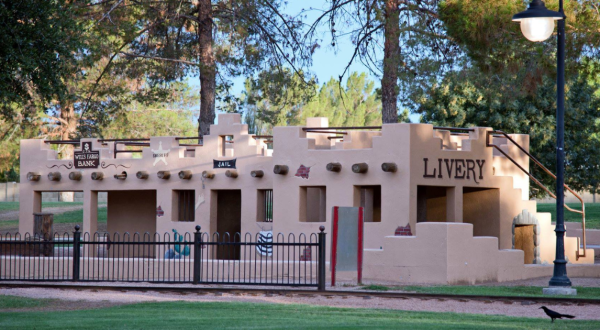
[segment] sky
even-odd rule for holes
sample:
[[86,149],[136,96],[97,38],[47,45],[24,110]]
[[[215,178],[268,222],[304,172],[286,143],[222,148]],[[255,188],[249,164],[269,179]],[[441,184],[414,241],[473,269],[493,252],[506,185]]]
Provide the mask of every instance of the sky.
[[[326,28],[319,31],[319,37],[323,36],[323,42],[320,43],[321,47],[317,49],[313,55],[312,67],[309,69],[317,78],[320,85],[326,82],[332,77],[336,79],[342,74],[352,55],[354,48],[349,38],[338,38],[337,44],[335,48],[331,46],[331,40]],[[330,2],[322,0],[288,0],[288,4],[285,8],[286,13],[295,16],[303,10],[308,10],[306,22],[309,24],[321,14],[324,9],[328,8]],[[359,60],[355,59],[354,63],[350,66],[349,70],[344,77],[344,82],[350,72],[364,72],[368,74],[370,79],[374,81],[376,89],[380,87],[380,78],[373,75],[367,67],[362,64]],[[245,77],[232,78],[233,86],[231,91],[234,95],[238,95],[243,91]],[[419,121],[419,115],[411,115],[411,119],[414,123]],[[198,84],[198,79],[191,80],[195,88]]]

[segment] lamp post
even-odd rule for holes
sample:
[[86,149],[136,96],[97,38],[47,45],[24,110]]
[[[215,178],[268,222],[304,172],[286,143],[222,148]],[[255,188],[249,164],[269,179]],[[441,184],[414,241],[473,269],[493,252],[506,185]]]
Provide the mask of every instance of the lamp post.
[[543,1],[539,0],[532,0],[527,10],[514,15],[512,20],[520,23],[522,32],[528,40],[536,42],[547,40],[553,33],[555,21],[558,21],[557,42],[558,46],[557,53],[557,102],[556,123],[557,145],[556,154],[557,166],[556,197],[557,201],[556,224],[556,252],[553,276],[549,283],[550,287],[567,289],[571,286],[571,282],[567,276],[565,255],[564,254],[564,236],[565,232],[564,219],[564,98],[565,82],[564,78],[565,52],[565,18],[563,7],[563,0],[559,0],[559,12],[547,10]]

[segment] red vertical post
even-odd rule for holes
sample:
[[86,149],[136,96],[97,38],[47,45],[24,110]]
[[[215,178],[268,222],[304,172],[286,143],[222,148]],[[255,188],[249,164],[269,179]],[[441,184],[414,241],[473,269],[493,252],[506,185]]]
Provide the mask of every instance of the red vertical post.
[[335,286],[336,274],[336,263],[337,257],[336,259],[337,249],[338,227],[338,208],[336,205],[333,209],[333,220],[332,241],[332,245],[331,252],[332,250],[331,261],[331,271],[332,273],[331,278],[331,287]]
[[359,207],[358,218],[358,243],[357,266],[358,280],[358,284],[362,284],[362,276],[363,256],[363,237],[364,217],[363,218],[364,211],[363,213],[364,209],[363,207]]

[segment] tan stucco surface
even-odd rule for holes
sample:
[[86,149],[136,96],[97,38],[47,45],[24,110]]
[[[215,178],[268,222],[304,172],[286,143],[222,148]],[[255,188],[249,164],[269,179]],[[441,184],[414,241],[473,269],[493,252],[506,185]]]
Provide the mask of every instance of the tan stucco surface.
[[[358,186],[381,186],[380,222],[364,223],[365,276],[393,278],[403,277],[423,283],[474,282],[515,278],[512,273],[539,274],[524,270],[522,251],[512,249],[512,223],[515,216],[526,210],[538,218],[541,232],[540,255],[542,261],[551,264],[554,252],[554,232],[548,215],[537,214],[535,202],[529,200],[529,178],[499,152],[486,145],[487,128],[475,128],[470,132],[457,134],[425,124],[385,124],[380,131],[348,130],[342,140],[327,138],[338,135],[305,132],[301,127],[274,127],[273,150],[268,149],[263,139],[254,139],[247,131],[238,114],[221,114],[201,147],[182,146],[174,137],[152,137],[138,160],[123,152],[114,157],[112,141],[104,144],[95,139],[81,139],[92,142],[92,149],[101,152],[100,168],[83,170],[81,181],[69,180],[73,160],[58,160],[56,152],[41,140],[21,140],[20,232],[30,232],[33,228],[33,214],[41,209],[41,192],[82,191],[84,196],[83,232],[96,232],[97,192],[109,191],[108,231],[192,232],[197,224],[210,233],[218,231],[218,190],[237,190],[241,192],[241,232],[254,234],[261,230],[289,233],[315,233],[322,224],[329,233],[332,227],[331,211],[334,206],[356,206]],[[175,190],[194,190],[194,222],[178,222],[177,216]],[[274,189],[273,223],[258,222],[265,214],[258,209],[260,190]],[[529,169],[528,159],[520,150],[505,139],[489,137],[524,168]],[[588,250],[586,258],[575,259],[576,239],[567,236],[565,252],[571,263],[593,263],[593,250]],[[236,158],[236,178],[225,176],[226,169],[213,169],[213,160],[230,160]],[[327,119],[310,117],[306,127],[327,127]],[[394,237],[395,230],[408,224],[415,236]],[[529,135],[511,135],[525,150],[529,149]],[[441,193],[441,197],[426,199],[417,192],[428,188]],[[367,173],[354,173],[351,168],[356,163],[367,163]],[[273,174],[274,165],[286,165],[290,171],[284,175]],[[383,172],[382,163],[396,163],[396,173]],[[327,163],[341,163],[340,173],[326,170]],[[39,181],[27,181],[28,171],[42,174]],[[189,170],[193,176],[188,180],[178,178],[178,171]],[[48,172],[61,172],[61,181],[49,181]],[[307,177],[295,176],[301,165],[310,169]],[[143,181],[135,177],[137,171],[148,171],[149,177]],[[157,171],[170,171],[169,180],[158,179]],[[104,175],[104,180],[91,180],[91,173],[101,171]],[[202,179],[203,170],[215,174],[213,179]],[[145,195],[136,192],[155,192],[155,203]],[[262,169],[264,176],[256,179],[249,174]],[[127,171],[127,179],[119,180],[112,177]],[[224,143],[224,136],[231,136],[234,143]],[[118,202],[111,203],[111,193]],[[329,238],[326,251],[331,251]],[[158,207],[165,213],[159,217]]]

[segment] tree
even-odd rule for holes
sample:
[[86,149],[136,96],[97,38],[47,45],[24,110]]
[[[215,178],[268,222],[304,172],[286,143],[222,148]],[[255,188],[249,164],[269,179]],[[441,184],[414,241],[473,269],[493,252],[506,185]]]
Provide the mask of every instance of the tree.
[[301,122],[305,124],[306,118],[313,117],[325,117],[329,118],[329,124],[334,127],[347,126],[374,126],[381,125],[382,120],[381,109],[382,106],[381,101],[374,89],[375,82],[368,80],[366,73],[360,73],[353,72],[348,76],[345,86],[340,88],[337,80],[332,78],[321,87],[317,95],[313,98],[301,109],[300,114]]
[[[37,103],[46,103],[65,94],[66,89],[64,78],[71,74],[71,63],[76,60],[75,56],[81,48],[80,40],[72,36],[69,31],[79,30],[80,26],[71,15],[71,8],[68,0],[50,0],[46,1],[25,0],[21,1],[0,1],[0,33],[2,37],[0,41],[0,103],[0,109],[5,117],[13,117],[15,108],[25,105]],[[22,113],[27,116],[32,113]]]
[[[374,82],[368,79],[366,73],[351,73],[348,77],[344,86],[340,88],[338,81],[332,78],[317,91],[317,87],[313,80],[311,88],[306,88],[304,84],[289,71],[285,77],[279,77],[279,71],[273,71],[261,72],[255,80],[247,79],[244,94],[239,98],[243,101],[239,106],[239,111],[243,113],[245,120],[249,125],[249,129],[253,128],[256,134],[269,133],[274,126],[303,125],[308,117],[328,117],[330,126],[368,126],[381,125],[381,100],[378,93],[374,88]],[[287,88],[279,89],[280,83],[271,83],[276,79],[291,79],[284,84]]]
[[116,56],[135,64],[135,69],[153,73],[146,78],[150,84],[176,81],[190,74],[199,75],[201,88],[200,95],[199,135],[209,134],[210,125],[214,123],[216,102],[221,96],[226,104],[229,99],[227,93],[230,83],[227,78],[242,75],[248,76],[262,68],[287,66],[297,73],[310,61],[310,51],[300,38],[301,22],[297,19],[281,12],[285,1],[277,0],[200,0],[193,2],[185,2],[178,0],[161,0],[157,1],[139,0],[126,3],[118,0],[102,1],[106,16],[115,22],[114,35],[127,34],[126,41],[115,52]]
[[[439,14],[449,36],[459,44],[468,58],[470,64],[475,66],[485,74],[513,73],[518,74],[517,78],[524,92],[532,94],[545,77],[556,78],[556,38],[550,38],[547,42],[535,43],[526,40],[520,31],[519,25],[512,21],[512,16],[524,9],[525,3],[520,0],[490,0],[480,1],[458,0],[448,0],[440,3]],[[600,9],[597,0],[567,1],[564,8],[567,17],[566,32],[566,76],[579,75],[586,59],[597,59],[600,55]],[[558,10],[558,0],[545,1],[549,10]],[[600,74],[600,68],[595,67],[595,75]]]
[[[456,57],[454,71],[443,74],[443,79],[426,90],[415,90],[411,95],[414,110],[422,115],[425,121],[444,126],[464,127],[469,126],[487,126],[513,133],[530,133],[532,153],[550,169],[556,168],[555,151],[556,67],[556,41],[554,37],[543,43],[531,43],[522,36],[518,25],[511,21],[512,15],[524,9],[524,1],[516,0],[484,1],[448,0],[440,4],[439,15],[443,22],[449,38],[456,41],[462,51]],[[594,82],[600,74],[597,57],[600,53],[600,15],[597,2],[584,0],[567,2],[565,9],[567,17],[567,48],[566,69],[567,85],[565,123],[566,183],[574,189],[596,189],[600,180],[599,158],[596,151],[599,146],[597,117],[600,113],[598,86]],[[547,187],[554,187],[554,181],[532,166],[534,176],[541,178]],[[549,1],[549,9],[557,9],[557,1]]]
[[[419,100],[420,105],[415,111],[421,114],[424,121],[440,126],[455,127],[468,127],[477,126],[490,127],[510,133],[526,133],[530,135],[530,152],[547,167],[552,170],[556,169],[555,148],[555,124],[556,99],[555,81],[546,77],[536,90],[535,95],[514,93],[511,85],[499,85],[494,81],[499,79],[497,75],[482,75],[475,67],[447,75],[441,83],[433,88]],[[600,155],[596,151],[600,146],[600,126],[597,119],[600,114],[600,98],[594,95],[595,89],[590,85],[585,76],[578,76],[569,80],[567,87],[565,122],[566,182],[570,187],[579,190],[587,189],[600,178],[600,172],[596,164],[600,164]],[[536,166],[531,166],[532,173],[548,187],[554,187],[554,181]],[[533,192],[543,197],[545,192],[541,191]]]
[[198,95],[193,92],[186,84],[173,84],[172,89],[171,102],[158,102],[146,105],[133,102],[127,110],[127,111],[111,120],[109,125],[105,126],[102,130],[101,135],[112,138],[125,138],[136,137],[147,138],[153,136],[186,136],[191,137],[195,135],[197,131],[194,124],[194,113],[191,109],[198,103]]
[[274,68],[260,72],[255,79],[250,78],[246,78],[245,89],[241,98],[242,103],[238,107],[240,111],[245,113],[247,120],[255,118],[253,126],[260,127],[264,130],[270,131],[275,126],[291,126],[301,124],[300,113],[301,109],[312,99],[316,92],[316,81],[313,79],[307,82],[298,75],[287,69],[282,69]]
[[[369,68],[374,75],[381,75],[382,116],[384,123],[395,123],[398,119],[398,97],[400,93],[404,94],[416,89],[425,89],[437,80],[438,75],[452,67],[454,55],[457,50],[456,45],[446,36],[443,25],[438,16],[437,7],[441,1],[435,0],[375,0],[371,1],[331,0],[329,6],[313,23],[307,34],[310,39],[319,39],[317,32],[319,27],[326,26],[331,34],[332,46],[335,50],[337,39],[349,36],[354,46],[353,55],[339,78],[340,84],[342,79],[348,72],[350,66],[355,60],[359,60]],[[403,96],[401,104],[408,105]],[[383,59],[379,57],[383,52]]]

